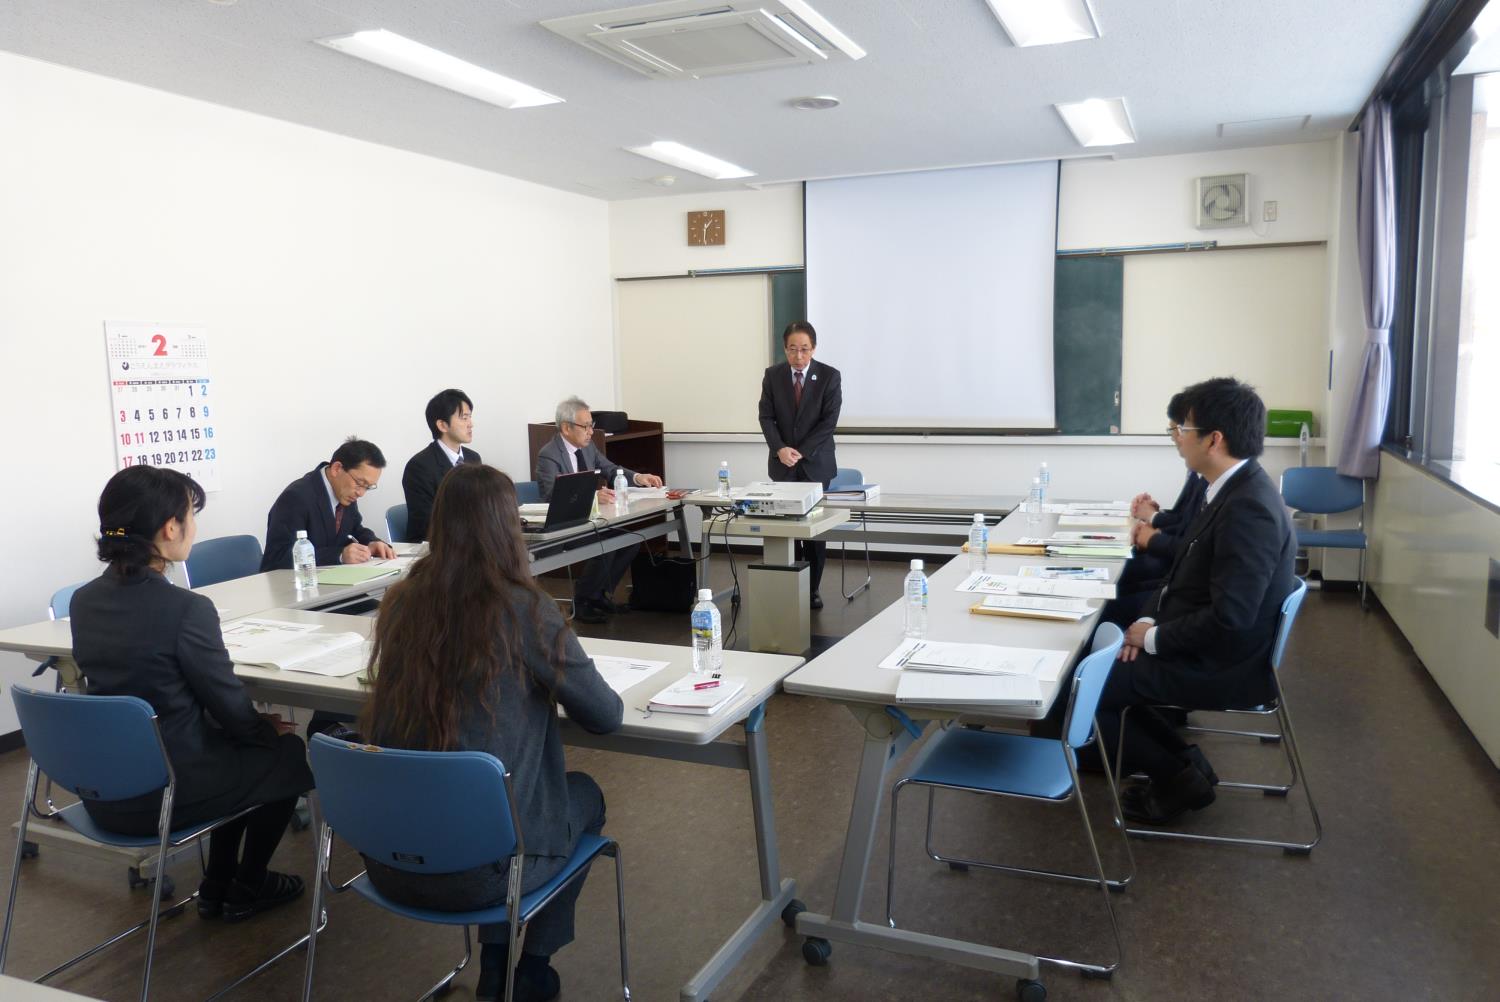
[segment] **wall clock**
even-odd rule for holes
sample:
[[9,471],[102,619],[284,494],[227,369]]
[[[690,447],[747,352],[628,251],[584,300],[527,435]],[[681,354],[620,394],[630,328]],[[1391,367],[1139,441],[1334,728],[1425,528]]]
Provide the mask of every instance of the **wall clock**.
[[725,244],[725,228],[726,211],[721,209],[693,211],[687,213],[687,242],[689,246],[721,246]]
[[1201,229],[1249,225],[1248,175],[1242,173],[1201,177],[1197,181],[1196,226]]

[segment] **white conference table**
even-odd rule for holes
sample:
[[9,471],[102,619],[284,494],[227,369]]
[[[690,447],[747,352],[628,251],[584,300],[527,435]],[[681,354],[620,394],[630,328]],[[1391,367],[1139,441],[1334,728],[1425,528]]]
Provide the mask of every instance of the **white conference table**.
[[531,569],[534,576],[648,540],[676,533],[684,554],[691,560],[693,550],[683,504],[680,500],[661,498],[641,498],[630,502],[628,512],[619,514],[615,504],[600,504],[598,518],[580,526],[549,532],[524,532],[523,536],[531,556]]
[[0,975],[0,999],[4,1002],[76,1002],[76,1000],[91,1000],[95,997],[82,995],[15,978],[7,975]]
[[[865,735],[832,909],[828,914],[805,912],[796,916],[796,930],[809,939],[842,942],[930,958],[1033,980],[1040,974],[1038,957],[1002,948],[865,922],[859,918],[880,810],[888,795],[892,763],[929,728],[933,720],[985,716],[974,707],[954,708],[898,705],[894,697],[901,672],[877,667],[902,639],[904,609],[898,601],[785,680],[786,692],[835,700],[845,705],[861,725]],[[982,597],[954,590],[969,575],[967,555],[961,555],[930,576],[928,637],[938,640],[1073,651],[1075,661],[1097,623],[1097,613],[1077,623],[975,615],[967,610]],[[1057,516],[1044,516],[1040,527],[1027,527],[1024,515],[1016,512],[991,531],[991,542],[1052,533]],[[993,715],[1011,719],[1041,719],[1071,682],[1072,672],[1065,672],[1056,683],[1044,687],[1042,707]],[[1022,564],[1046,562],[1044,557],[989,554],[987,571],[1013,574]],[[1084,560],[1068,557],[1068,565],[1104,566],[1116,580],[1123,560]]]
[[[719,985],[764,931],[779,920],[788,921],[795,892],[795,881],[781,877],[773,808],[767,740],[764,732],[765,705],[787,675],[804,662],[800,657],[725,650],[723,671],[747,679],[743,692],[723,710],[707,716],[646,711],[648,698],[691,670],[691,648],[581,637],[584,649],[592,656],[611,655],[669,662],[669,666],[621,695],[625,706],[622,728],[610,735],[594,735],[564,720],[563,741],[576,746],[744,770],[748,775],[762,897],[752,911],[680,991],[681,1002],[699,1002]],[[236,671],[252,700],[357,714],[365,702],[369,687],[356,675],[336,677],[237,664]],[[375,619],[286,607],[244,609],[247,596],[277,591],[277,575],[285,574],[290,589],[290,572],[272,572],[268,580],[243,579],[206,589],[224,609],[232,602],[241,615],[316,624],[330,631],[370,634]],[[66,620],[0,631],[0,650],[18,651],[32,657],[71,659],[71,630]],[[743,726],[745,741],[718,740],[735,726]]]

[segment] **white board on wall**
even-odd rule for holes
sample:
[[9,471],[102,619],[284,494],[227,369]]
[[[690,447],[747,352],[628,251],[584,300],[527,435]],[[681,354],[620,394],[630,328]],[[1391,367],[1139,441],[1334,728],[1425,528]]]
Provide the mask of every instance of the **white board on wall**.
[[616,296],[621,404],[635,419],[663,422],[667,432],[742,432],[758,430],[757,411],[762,374],[769,363],[770,283],[766,274],[616,282]]
[[1124,264],[1123,341],[1121,418],[1123,434],[1161,434],[1166,426],[1165,408],[1171,395],[1190,383],[1228,374],[1255,385],[1268,408],[1306,408],[1321,420],[1327,382],[1326,285],[1326,248],[1322,245],[1128,256]]

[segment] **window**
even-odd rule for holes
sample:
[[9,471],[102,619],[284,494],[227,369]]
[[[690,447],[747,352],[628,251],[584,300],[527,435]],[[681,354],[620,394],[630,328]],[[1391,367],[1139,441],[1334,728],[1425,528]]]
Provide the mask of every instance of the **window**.
[[1458,332],[1452,459],[1500,464],[1500,395],[1494,391],[1500,384],[1500,282],[1495,279],[1500,273],[1500,114],[1491,117],[1491,109],[1500,112],[1500,73],[1489,73],[1474,79],[1468,163],[1468,184],[1464,231],[1463,276]]

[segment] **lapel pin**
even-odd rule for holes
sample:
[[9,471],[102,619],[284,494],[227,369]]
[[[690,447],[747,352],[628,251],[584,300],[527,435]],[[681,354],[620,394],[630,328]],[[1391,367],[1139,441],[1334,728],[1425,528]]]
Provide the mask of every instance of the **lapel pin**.
[[816,374],[811,374],[810,379],[814,381],[818,378]]

